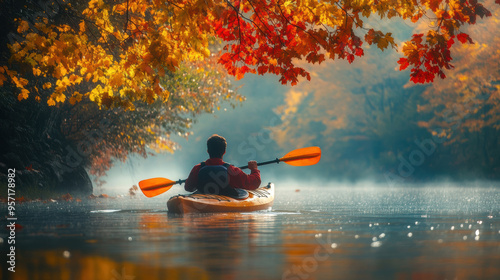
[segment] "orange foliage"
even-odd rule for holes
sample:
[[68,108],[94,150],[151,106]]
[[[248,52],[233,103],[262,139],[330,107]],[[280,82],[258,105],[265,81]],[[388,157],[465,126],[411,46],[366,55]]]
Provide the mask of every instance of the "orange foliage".
[[[500,130],[500,97],[499,93],[500,71],[498,64],[500,60],[500,39],[490,34],[496,34],[500,28],[500,22],[495,19],[475,26],[466,31],[472,34],[476,34],[477,40],[474,44],[455,49],[456,54],[456,66],[454,70],[447,72],[448,79],[434,83],[425,91],[423,96],[429,103],[421,109],[425,112],[433,112],[434,116],[425,126],[431,131],[436,127],[442,129],[441,133],[449,139],[453,139],[464,132],[477,132],[489,127]],[[496,17],[500,13],[500,9],[494,11]],[[467,40],[468,37],[463,36],[461,40]]]
[[363,19],[371,17],[398,18],[415,22],[432,20],[425,33],[414,34],[412,39],[403,45],[403,57],[398,61],[401,70],[411,67],[411,80],[415,83],[432,82],[436,76],[445,77],[443,70],[453,68],[450,49],[456,39],[463,44],[473,44],[472,38],[461,30],[464,25],[475,24],[477,19],[491,16],[491,12],[476,1],[421,0],[413,1],[382,1],[374,0],[316,1],[249,0],[227,1],[216,0],[132,1],[89,0],[84,6],[73,6],[63,1],[59,14],[73,19],[67,22],[55,22],[46,18],[36,19],[33,24],[19,19],[17,31],[25,40],[10,45],[12,53],[11,63],[0,68],[0,85],[8,80],[19,89],[18,100],[27,99],[30,95],[41,101],[43,96],[49,106],[67,102],[74,104],[85,98],[105,107],[113,105],[108,99],[121,100],[118,105],[132,110],[134,101],[153,102],[159,98],[168,99],[171,92],[160,85],[160,80],[170,73],[177,71],[183,62],[201,60],[211,56],[210,45],[215,37],[226,43],[218,61],[232,75],[239,79],[247,73],[271,73],[279,76],[282,83],[295,85],[300,77],[310,78],[310,73],[296,63],[302,59],[310,63],[320,63],[328,59],[344,59],[351,63],[357,57],[364,56],[363,41],[382,50],[396,47],[392,33],[365,27]]

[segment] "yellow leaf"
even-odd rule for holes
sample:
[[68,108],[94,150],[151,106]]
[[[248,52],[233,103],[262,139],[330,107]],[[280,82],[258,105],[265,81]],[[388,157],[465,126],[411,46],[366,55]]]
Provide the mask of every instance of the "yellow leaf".
[[79,25],[80,31],[81,33],[85,32],[86,29],[85,22],[84,23],[83,19]]
[[48,106],[55,106],[56,105],[55,101],[51,98],[47,101]]
[[18,100],[20,101],[24,99],[27,99],[29,96],[29,91],[25,89],[22,89],[21,93],[18,96]]
[[121,72],[117,72],[116,74],[112,76],[109,82],[110,86],[115,87],[117,87],[121,85],[122,84],[122,80],[123,76]]
[[382,50],[383,50],[388,47],[389,42],[388,41],[386,38],[380,38],[380,39],[377,44],[378,48]]
[[208,48],[204,48],[201,50],[202,54],[206,57],[209,57],[210,55],[210,50]]
[[79,76],[74,74],[71,74],[69,78],[69,83],[74,84],[78,84],[82,81],[82,77]]
[[56,97],[56,101],[59,102],[64,102],[66,98],[66,97],[65,95],[61,93],[60,95],[59,93]]
[[50,82],[46,82],[43,86],[42,85],[43,89],[48,89],[52,87],[52,84]]
[[29,29],[29,23],[27,21],[23,20],[22,19],[18,27],[17,32],[19,33],[23,33]]

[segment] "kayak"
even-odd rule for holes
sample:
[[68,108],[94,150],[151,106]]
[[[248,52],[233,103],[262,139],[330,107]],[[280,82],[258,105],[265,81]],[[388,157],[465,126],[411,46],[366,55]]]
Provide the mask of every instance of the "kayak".
[[274,200],[274,184],[270,183],[267,185],[254,190],[248,190],[248,196],[244,199],[239,199],[223,195],[203,194],[196,193],[188,195],[178,195],[170,198],[167,203],[167,206],[169,213],[201,213],[224,212],[249,212],[269,209],[272,205]]

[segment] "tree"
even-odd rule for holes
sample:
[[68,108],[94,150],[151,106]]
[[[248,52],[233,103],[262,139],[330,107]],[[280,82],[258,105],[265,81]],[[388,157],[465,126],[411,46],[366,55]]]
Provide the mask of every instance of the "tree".
[[[80,1],[58,0],[49,1],[35,0],[16,1],[2,0],[2,39],[0,62],[0,85],[3,89],[14,92],[19,101],[32,98],[42,104],[69,111],[70,116],[91,116],[102,119],[102,114],[130,113],[129,117],[147,116],[154,120],[149,132],[139,120],[128,120],[136,125],[135,139],[128,144],[126,151],[144,153],[146,143],[151,144],[179,128],[183,129],[182,115],[197,111],[200,104],[210,112],[220,99],[237,100],[243,98],[222,86],[223,90],[212,89],[192,91],[169,87],[166,83],[181,78],[182,68],[213,58],[225,68],[224,72],[216,70],[209,80],[215,83],[224,80],[227,73],[239,79],[248,73],[279,75],[282,84],[297,84],[300,77],[311,78],[310,74],[301,63],[321,63],[327,60],[343,59],[351,63],[358,57],[364,56],[366,44],[385,50],[389,48],[397,49],[397,45],[390,30],[380,30],[369,26],[371,18],[387,19],[399,23],[406,20],[429,23],[423,31],[413,35],[412,39],[402,45],[403,58],[399,58],[400,70],[411,69],[410,79],[414,83],[426,83],[434,81],[435,77],[444,78],[446,69],[452,69],[451,52],[456,40],[463,44],[473,44],[473,39],[463,28],[475,24],[478,18],[490,17],[492,13],[476,0],[420,0],[398,1],[362,0],[298,1],[274,0],[173,0],[167,1],[147,0],[84,0]],[[151,113],[148,108],[160,110],[175,108],[177,113],[164,119]],[[163,147],[168,150],[174,144],[167,141]],[[206,77],[194,67],[190,71]],[[110,109],[107,113],[92,110],[97,109]],[[65,119],[57,119],[68,128]],[[130,126],[115,130],[121,133]],[[163,126],[162,134],[154,131]],[[110,158],[104,155],[95,158]]]
[[[137,95],[131,91],[124,95],[116,94],[112,91],[95,94],[98,89],[118,89],[108,74],[119,69],[100,58],[92,57],[100,55],[97,50],[106,50],[116,54],[121,48],[100,42],[93,30],[88,32],[95,35],[92,40],[83,33],[74,33],[70,26],[75,20],[71,13],[78,10],[66,2],[48,2],[49,7],[58,7],[52,14],[42,2],[28,1],[4,3],[6,8],[1,10],[1,17],[6,26],[18,31],[26,27],[32,31],[26,33],[24,38],[12,35],[7,28],[2,30],[0,53],[3,65],[0,70],[2,121],[2,142],[2,150],[7,151],[0,156],[0,162],[11,166],[21,172],[25,181],[21,188],[47,186],[64,188],[76,173],[88,181],[84,168],[99,179],[112,166],[113,160],[125,160],[131,152],[145,156],[154,151],[173,151],[178,147],[169,136],[174,135],[188,137],[191,126],[199,114],[213,112],[224,104],[235,106],[245,99],[235,89],[222,66],[217,64],[218,56],[212,55],[202,60],[180,60],[174,72],[165,67],[163,73],[147,76],[155,78],[153,84],[137,77],[147,75],[135,68],[128,68],[141,86],[137,88]],[[87,80],[87,70],[83,70],[84,65],[94,68],[97,81]],[[23,18],[18,26],[9,21],[15,18]],[[9,44],[10,51],[5,47],[9,39],[17,39]],[[157,89],[163,94],[153,94]],[[26,99],[25,93],[34,97]],[[214,43],[211,48],[216,49],[218,45]]]
[[498,160],[499,146],[498,137],[500,133],[500,68],[498,63],[500,59],[500,39],[496,37],[491,38],[489,34],[498,32],[500,25],[498,21],[491,20],[468,29],[469,33],[477,35],[477,43],[466,47],[456,49],[456,68],[452,71],[447,71],[448,79],[430,84],[422,94],[426,102],[419,106],[420,114],[428,114],[431,118],[418,123],[421,127],[426,128],[429,132],[446,140],[445,145],[459,155],[452,163],[456,166],[474,164],[475,167],[487,170],[491,174],[498,173],[500,169],[500,164]]
[[[127,110],[121,107],[101,111],[94,102],[83,101],[71,106],[67,106],[61,128],[66,137],[76,144],[75,150],[82,156],[82,162],[97,179],[105,174],[115,160],[125,161],[130,153],[134,153],[145,157],[152,152],[174,152],[179,146],[171,139],[171,135],[177,135],[187,138],[190,134],[190,128],[198,115],[204,113],[211,113],[221,106],[221,102],[227,102],[234,107],[239,102],[243,100],[242,96],[232,90],[231,81],[222,75],[223,71],[222,67],[216,64],[216,58],[212,57],[201,63],[193,63],[181,66],[175,73],[171,73],[160,81],[160,85],[171,93],[168,100],[159,99],[150,104],[139,102],[134,102],[134,110]],[[104,100],[102,102],[114,102]],[[100,128],[105,125],[105,129]]]
[[[377,175],[385,182],[384,175],[389,172],[395,176],[390,179],[403,178],[407,181],[449,176],[453,179],[487,178],[498,179],[500,174],[499,147],[500,131],[499,84],[499,38],[490,36],[497,33],[500,27],[498,20],[491,18],[464,30],[470,34],[475,34],[476,42],[464,46],[456,45],[450,49],[455,53],[456,69],[444,70],[448,78],[425,85],[415,85],[393,71],[394,66],[383,62],[394,58],[396,54],[384,53],[381,57],[377,50],[368,50],[365,55],[369,59],[354,62],[349,69],[346,62],[325,64],[308,68],[314,78],[314,82],[304,82],[290,89],[284,100],[284,105],[278,108],[283,123],[274,127],[274,138],[281,146],[292,147],[304,145],[320,145],[324,151],[322,177],[326,174],[343,178],[359,178],[368,173],[369,179]],[[417,31],[428,27],[423,24],[415,27]],[[496,7],[492,12],[498,14],[500,7]]]
[[[8,80],[18,87],[20,101],[32,95],[37,99],[44,98],[49,105],[68,101],[73,104],[85,97],[102,106],[102,100],[111,97],[122,100],[119,105],[131,109],[133,101],[139,100],[151,103],[158,98],[168,99],[169,92],[161,88],[159,81],[169,71],[174,72],[182,61],[200,60],[210,55],[209,45],[216,38],[225,42],[219,61],[231,75],[241,78],[247,73],[271,73],[279,75],[282,83],[296,84],[300,76],[310,79],[309,73],[297,64],[297,60],[305,60],[311,63],[320,63],[326,59],[346,59],[350,62],[363,54],[363,42],[384,49],[397,47],[392,34],[364,26],[366,18],[375,17],[429,22],[431,26],[424,33],[414,34],[411,40],[403,44],[403,57],[398,61],[401,70],[411,67],[411,80],[415,83],[432,82],[436,76],[445,77],[443,70],[452,68],[450,47],[458,40],[462,43],[473,43],[472,38],[461,30],[463,26],[476,23],[477,17],[491,16],[489,10],[475,0],[425,0],[395,1],[361,0],[329,1],[239,0],[235,1],[209,0],[188,1],[184,0],[160,1],[132,0],[113,1],[95,0],[72,3],[66,0],[50,4],[58,9],[58,18],[51,18],[45,15],[30,19],[19,19],[17,30],[24,40],[10,44],[13,54],[10,65],[4,65],[0,71],[0,84]],[[40,77],[49,78],[45,83],[38,82]],[[46,91],[46,98],[39,92]]]

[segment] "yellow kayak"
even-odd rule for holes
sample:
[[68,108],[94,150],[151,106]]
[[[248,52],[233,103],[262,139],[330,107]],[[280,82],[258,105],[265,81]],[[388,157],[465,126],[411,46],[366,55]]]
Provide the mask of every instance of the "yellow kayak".
[[167,203],[168,211],[171,213],[199,213],[222,212],[248,212],[268,209],[272,206],[274,199],[274,184],[270,183],[267,185],[254,190],[248,190],[248,197],[244,199],[238,199],[223,195],[201,194],[179,195],[170,198]]

